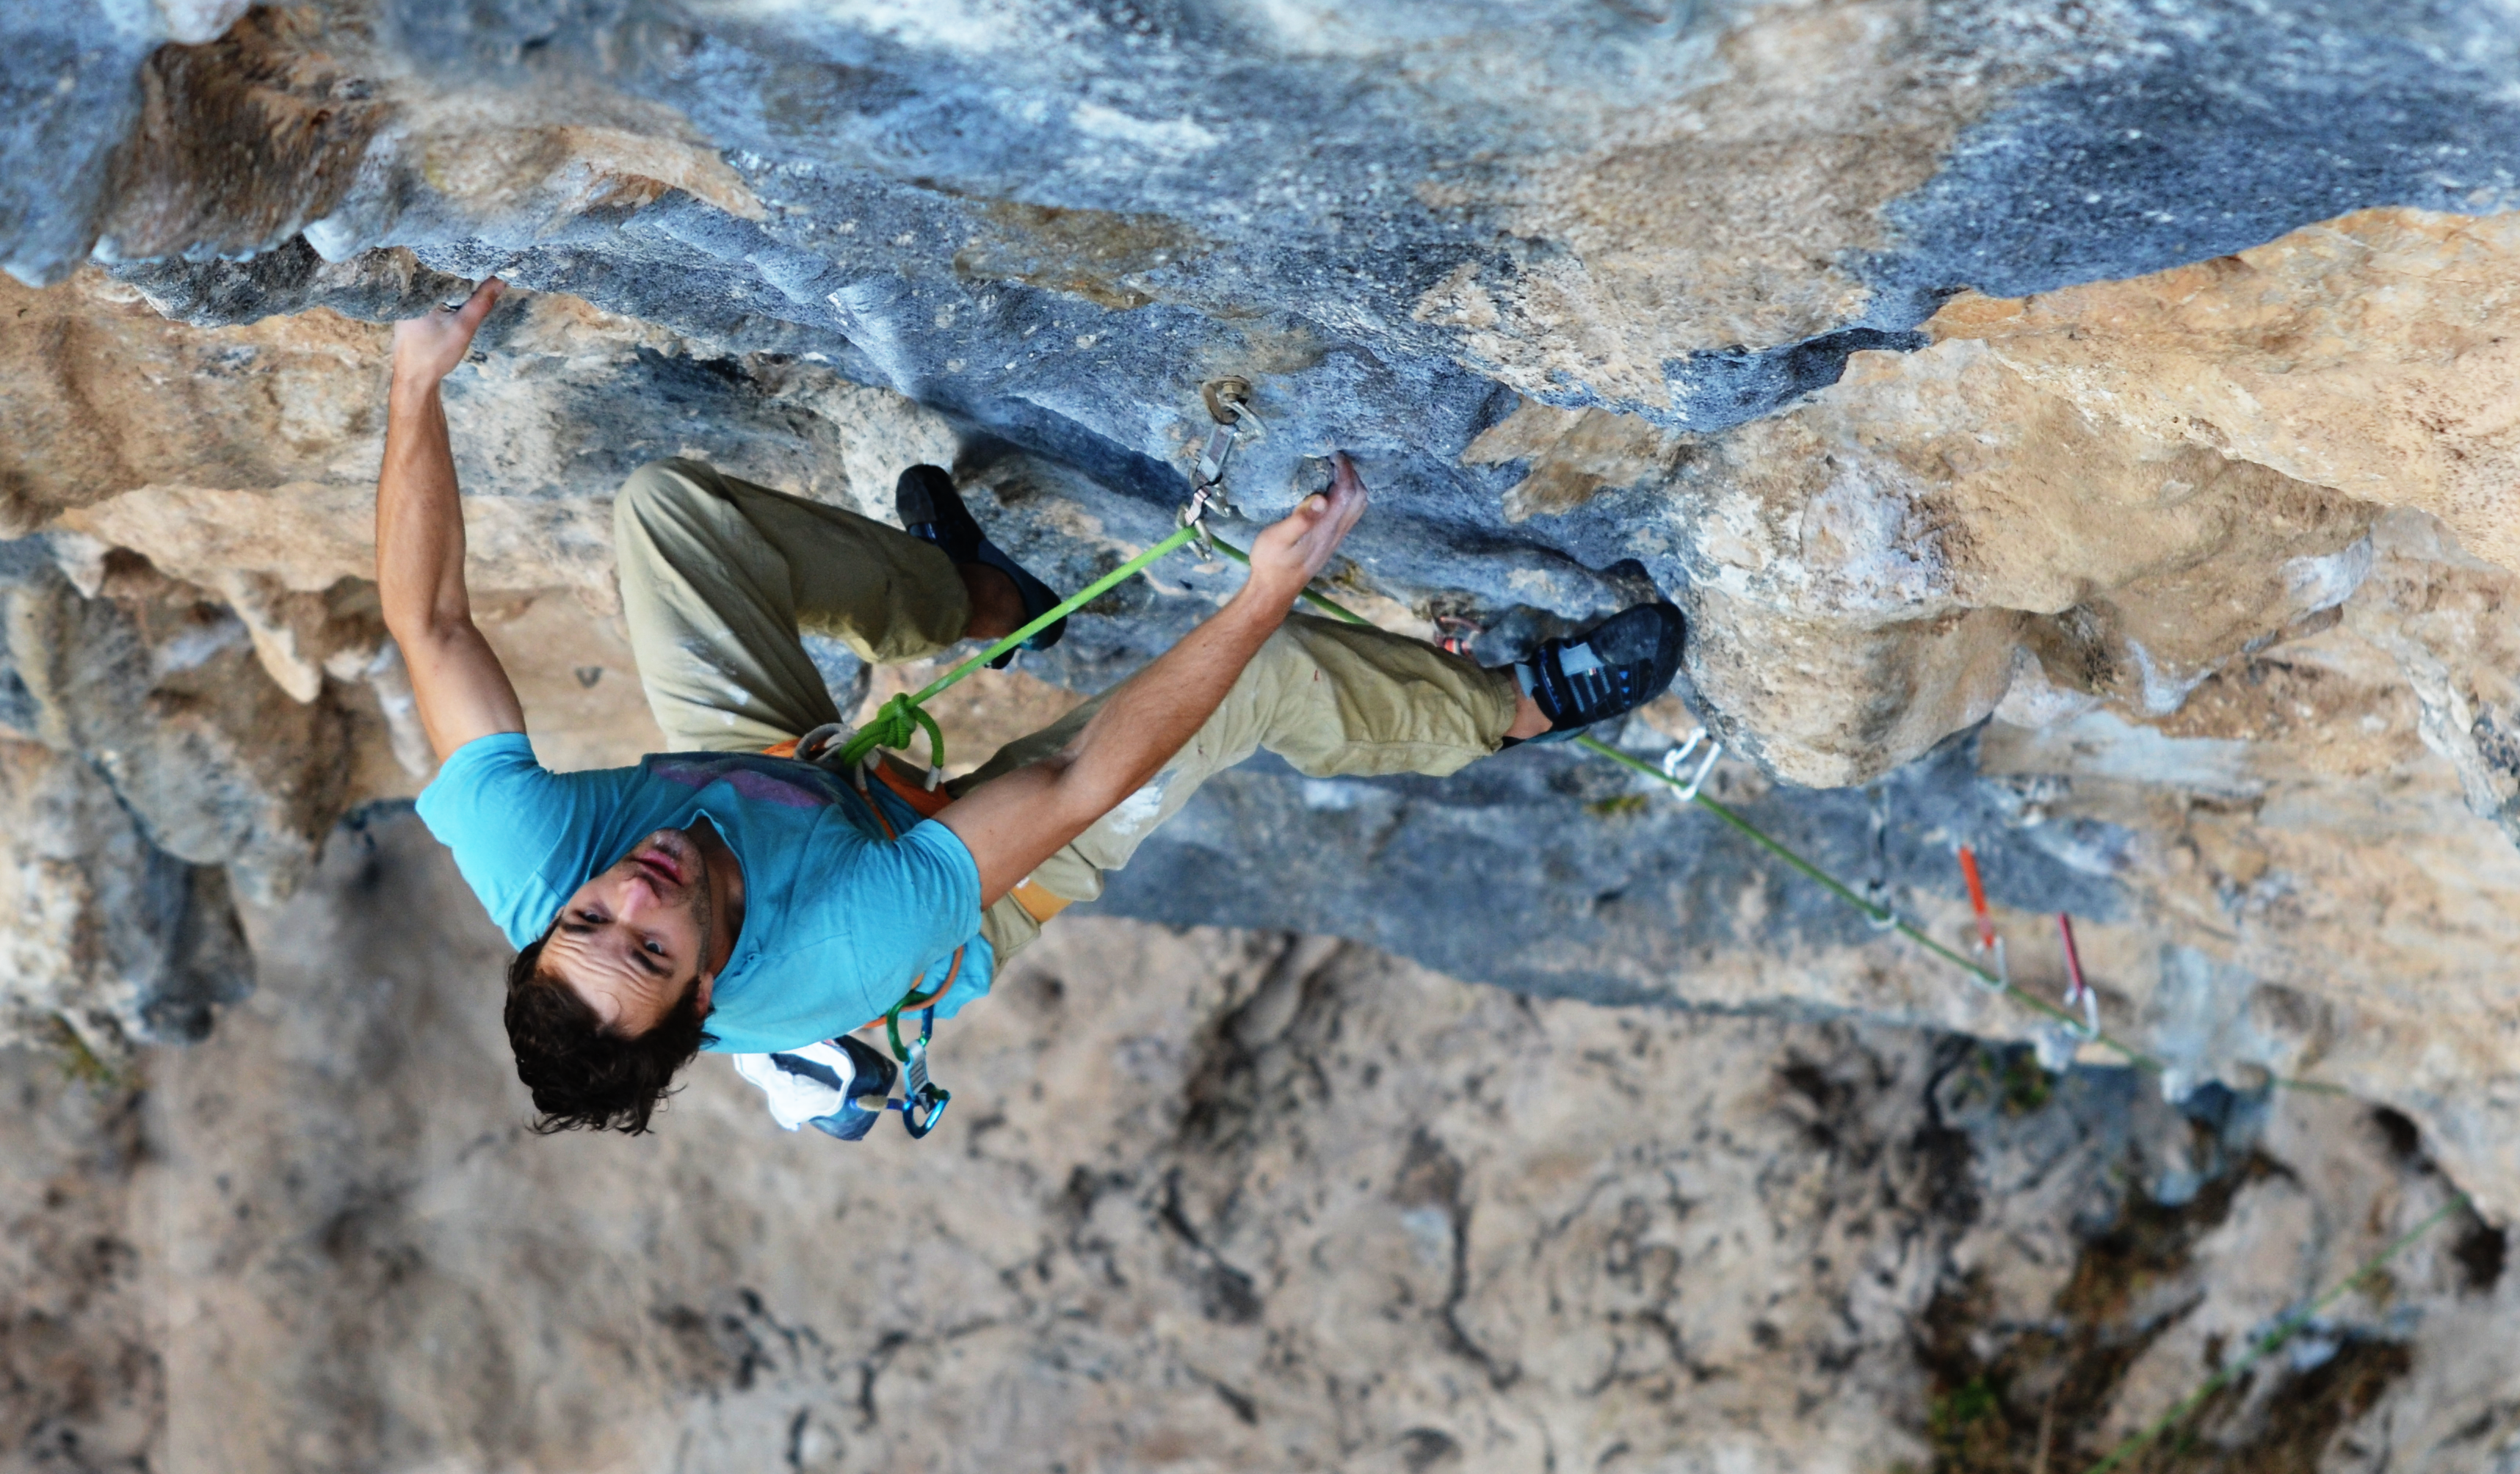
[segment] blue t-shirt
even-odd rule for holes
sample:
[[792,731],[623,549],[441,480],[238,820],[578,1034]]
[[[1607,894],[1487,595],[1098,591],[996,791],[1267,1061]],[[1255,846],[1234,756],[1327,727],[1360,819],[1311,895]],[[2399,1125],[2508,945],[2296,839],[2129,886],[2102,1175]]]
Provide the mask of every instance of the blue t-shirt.
[[980,935],[979,877],[974,860],[952,830],[920,817],[880,784],[871,785],[900,839],[887,839],[861,797],[839,778],[810,764],[753,754],[652,754],[637,767],[556,774],[540,766],[522,733],[476,738],[454,753],[417,802],[420,814],[512,944],[519,948],[546,933],[567,897],[650,833],[708,817],[739,860],[745,881],[744,917],[729,962],[714,984],[706,1027],[719,1052],[773,1052],[832,1038],[881,1016],[918,979],[924,990],[943,980],[957,948],[964,953],[952,991],[938,1003],[941,1017],[989,990],[992,951]]

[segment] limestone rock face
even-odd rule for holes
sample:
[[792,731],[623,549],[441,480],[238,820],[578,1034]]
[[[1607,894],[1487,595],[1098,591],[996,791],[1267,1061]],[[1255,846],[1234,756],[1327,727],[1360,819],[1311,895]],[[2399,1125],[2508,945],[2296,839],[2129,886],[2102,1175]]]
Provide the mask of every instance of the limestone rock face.
[[[14,1109],[0,1123],[0,1421],[15,1455],[184,1466],[984,1468],[1010,1463],[1412,1470],[1637,1463],[1783,1473],[1916,1465],[2082,1467],[2192,1389],[2250,1333],[2438,1209],[2450,1192],[2400,1118],[2343,1098],[2201,1093],[2180,1111],[2129,1070],[2080,1070],[2052,1087],[2025,1056],[1924,1031],[1601,1008],[1466,985],[1349,943],[1080,917],[1050,934],[936,1045],[955,1104],[923,1144],[888,1124],[858,1144],[779,1132],[724,1061],[706,1060],[646,1139],[528,1137],[481,987],[504,951],[444,857],[408,816],[340,834],[297,899],[249,916],[266,982],[201,1047],[155,1055],[145,1094],[65,1086],[28,1055],[0,1058]],[[2457,1214],[2199,1421],[2196,1448],[2243,1468],[2366,1467],[2373,1449],[2417,1468],[2494,1468],[2513,1457],[2514,1276],[2496,1231]]]
[[[1076,588],[1169,530],[1214,380],[1246,380],[1266,431],[1237,450],[1235,497],[1256,520],[1285,509],[1346,449],[1377,497],[1328,582],[1369,618],[1501,661],[1640,598],[1672,599],[1692,631],[1678,691],[1605,737],[1648,764],[1701,724],[1726,746],[1710,794],[1956,947],[1971,931],[1954,849],[1982,862],[2015,980],[2047,996],[2063,985],[2054,914],[2074,915],[2108,1031],[2147,1059],[2153,1098],[2227,1091],[2303,1134],[2272,1158],[2306,1164],[2330,1091],[2381,1107],[2498,1223],[2520,1206],[2520,541],[2519,537],[2520,22],[2506,7],[2313,0],[1717,0],[1704,4],[1183,0],[594,6],[159,0],[0,14],[0,851],[18,906],[0,1029],[127,1069],[137,1042],[198,1035],[254,975],[235,917],[287,905],[338,826],[416,793],[432,765],[370,583],[388,328],[498,272],[514,287],[448,388],[477,606],[555,766],[624,763],[658,745],[616,617],[608,499],[639,464],[672,454],[881,518],[903,467],[948,465],[998,540],[1053,583]],[[1675,1009],[1893,1025],[2021,1046],[2042,1026],[1647,783],[1580,753],[1508,753],[1445,782],[1306,781],[1266,758],[1226,777],[1112,883],[1106,915],[1337,937],[1535,998]],[[1444,1314],[1459,1378],[1423,1396],[1521,1430],[1490,1450],[1442,1420],[1320,1435],[1321,1460],[1603,1457],[1542,1388],[1623,1386],[1663,1305],[1624,1278],[1621,1330],[1589,1340],[1462,1230],[1443,1269],[1447,1186],[1477,1170],[1449,1124],[1371,1169],[1437,1246],[1382,1267]],[[1087,1173],[1045,1233],[1100,1266],[1097,1172],[1176,1182],[1181,1270],[1303,1253],[1297,1116]],[[945,713],[956,768],[1117,679],[1210,609],[1237,570],[1181,557],[1095,603],[1057,651],[958,692]],[[1965,1284],[1903,1262],[1886,1284],[1814,1271],[1859,1327],[2048,1315],[2053,1285]],[[1906,1140],[1937,1069],[1919,1050],[1798,1034],[1832,1078],[1880,1075],[1873,1141]],[[2272,1244],[2334,1205],[2242,1173],[2224,1205]],[[1992,1331],[1930,1340],[1940,1377],[2037,1380]],[[1833,1362],[1839,1347],[1759,1384],[1803,1398],[1910,1397]],[[1856,1415],[1756,1455],[1822,1464],[1882,1435]],[[918,684],[816,648],[843,709]],[[1199,1406],[1265,1407],[1260,1381],[1161,1369]],[[1541,1243],[1556,1170],[1538,1158],[1513,1243]],[[671,1386],[721,1387],[717,1331],[698,1332]],[[1965,1260],[1963,1214],[1925,1215],[1914,1241]],[[756,1316],[674,1301],[677,1327]],[[1899,1194],[1943,1169],[1882,1167]]]
[[13,1042],[42,1042],[111,1069],[138,1040],[190,1041],[208,1033],[214,1005],[236,1002],[250,990],[254,974],[221,868],[186,864],[154,845],[86,760],[26,742],[0,742],[0,805],[5,805],[13,854],[0,899],[15,919],[5,942],[12,986],[0,1027]]

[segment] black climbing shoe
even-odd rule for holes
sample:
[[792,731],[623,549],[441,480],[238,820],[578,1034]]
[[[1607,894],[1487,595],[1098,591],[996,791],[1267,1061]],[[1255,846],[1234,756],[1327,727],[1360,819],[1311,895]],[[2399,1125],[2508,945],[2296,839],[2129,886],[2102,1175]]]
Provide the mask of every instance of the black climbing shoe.
[[1665,692],[1675,678],[1683,652],[1685,622],[1678,608],[1666,602],[1630,607],[1576,637],[1551,640],[1512,669],[1517,681],[1552,723],[1552,730],[1529,740],[1540,742],[1568,740],[1589,727],[1634,710]]
[[[956,563],[975,563],[994,568],[1010,578],[1020,596],[1026,624],[1057,604],[1061,598],[987,539],[965,506],[946,470],[931,465],[916,465],[903,471],[896,485],[896,509],[903,526],[912,535],[936,545]],[[1038,650],[1055,646],[1064,633],[1064,617],[1032,636],[1020,648]],[[1004,668],[1015,655],[1012,649],[989,663],[992,669]]]

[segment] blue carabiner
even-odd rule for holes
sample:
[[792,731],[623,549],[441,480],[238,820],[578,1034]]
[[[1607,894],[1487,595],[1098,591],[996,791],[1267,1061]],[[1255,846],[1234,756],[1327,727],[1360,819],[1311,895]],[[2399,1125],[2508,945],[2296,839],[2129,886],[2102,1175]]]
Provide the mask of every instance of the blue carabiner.
[[932,1034],[935,1010],[931,1007],[923,1011],[920,1038],[910,1049],[905,1066],[905,1098],[893,1103],[900,1110],[906,1129],[914,1139],[923,1139],[939,1122],[952,1098],[951,1093],[937,1085],[928,1073],[927,1050]]

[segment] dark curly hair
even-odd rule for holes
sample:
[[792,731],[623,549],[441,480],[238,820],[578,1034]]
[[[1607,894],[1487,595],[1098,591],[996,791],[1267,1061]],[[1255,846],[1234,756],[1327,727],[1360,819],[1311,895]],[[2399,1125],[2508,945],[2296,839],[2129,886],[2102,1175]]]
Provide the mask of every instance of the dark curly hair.
[[668,1094],[673,1077],[712,1039],[704,1030],[697,981],[659,1023],[635,1038],[607,1033],[593,1009],[565,980],[538,971],[548,932],[521,950],[508,968],[504,1017],[520,1081],[527,1087],[539,1115],[530,1128],[539,1136],[579,1129],[615,1130],[633,1136],[647,1133],[652,1113]]

